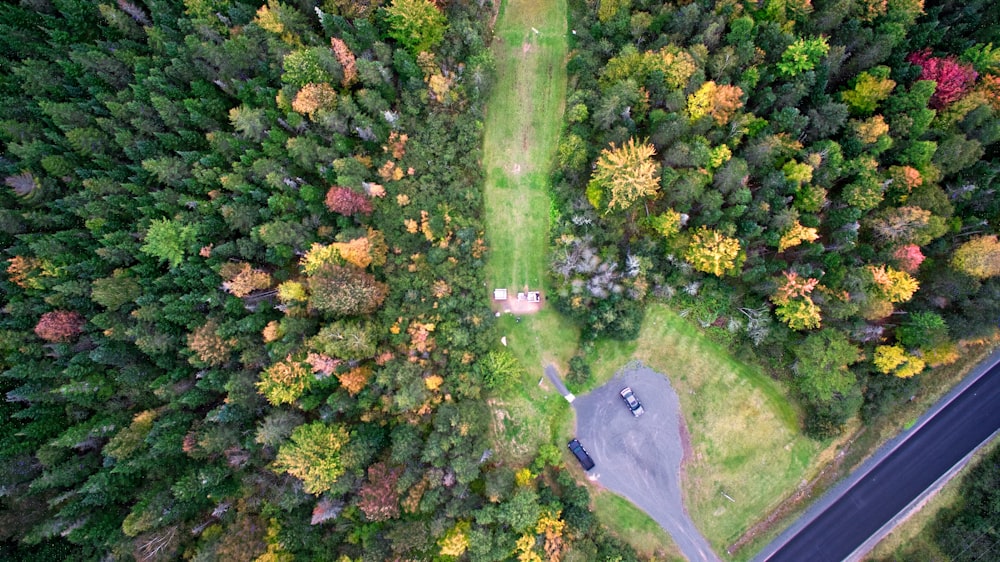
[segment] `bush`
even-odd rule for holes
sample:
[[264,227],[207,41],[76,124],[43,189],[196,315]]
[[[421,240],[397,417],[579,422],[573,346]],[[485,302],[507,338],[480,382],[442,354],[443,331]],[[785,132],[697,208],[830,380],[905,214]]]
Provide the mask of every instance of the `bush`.
[[571,385],[578,389],[584,388],[592,382],[592,373],[589,365],[581,355],[574,355],[569,362],[569,372],[567,376],[567,382]]

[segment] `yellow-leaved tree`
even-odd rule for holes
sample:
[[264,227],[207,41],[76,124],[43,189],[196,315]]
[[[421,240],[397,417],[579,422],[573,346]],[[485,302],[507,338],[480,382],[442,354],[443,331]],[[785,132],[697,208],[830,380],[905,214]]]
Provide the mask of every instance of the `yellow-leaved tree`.
[[314,378],[309,367],[298,361],[293,360],[289,357],[272,365],[263,371],[260,379],[256,385],[259,392],[274,406],[286,403],[291,403],[298,399],[309,387]]
[[339,425],[328,425],[320,420],[299,426],[292,432],[289,441],[280,446],[273,468],[277,472],[287,472],[303,481],[305,492],[312,494],[320,494],[329,490],[346,470],[339,451],[349,442],[349,435],[345,428]]
[[461,557],[469,547],[469,538],[468,534],[471,526],[468,521],[459,521],[437,542],[441,548],[440,555],[445,556]]
[[816,228],[802,226],[796,219],[791,226],[783,233],[779,241],[778,252],[782,252],[789,248],[799,245],[804,242],[812,242],[819,238],[818,232]]
[[658,193],[660,186],[660,164],[653,159],[655,148],[649,142],[638,142],[631,137],[626,143],[619,147],[612,143],[610,149],[603,149],[587,189],[588,200],[598,209],[604,208],[608,212],[615,210],[627,210],[640,200]]
[[962,244],[954,253],[951,264],[954,268],[971,276],[982,279],[1000,275],[1000,241],[996,235],[988,235],[974,238]]
[[741,267],[746,258],[738,239],[726,236],[715,230],[702,226],[692,235],[690,243],[683,258],[698,270],[715,275],[719,277],[735,271]]
[[876,367],[881,373],[890,374],[900,378],[909,378],[921,372],[925,367],[925,361],[919,357],[906,353],[902,346],[897,345],[889,346],[876,346],[873,362]]
[[770,298],[776,306],[775,312],[779,319],[791,328],[797,330],[815,329],[820,327],[821,321],[820,309],[812,300],[810,294],[818,285],[818,279],[800,277],[795,271],[787,272],[782,272],[785,278]]

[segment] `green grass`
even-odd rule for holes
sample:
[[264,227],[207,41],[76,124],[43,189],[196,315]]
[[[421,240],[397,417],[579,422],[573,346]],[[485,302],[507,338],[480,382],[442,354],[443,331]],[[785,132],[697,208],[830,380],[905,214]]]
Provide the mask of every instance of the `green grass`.
[[[489,288],[504,287],[516,291],[527,287],[547,291],[545,279],[549,241],[549,177],[561,127],[566,85],[565,58],[567,49],[565,0],[506,0],[501,7],[492,48],[496,63],[496,83],[487,107],[484,136],[483,165],[486,172],[485,193],[486,236],[490,247],[487,275]],[[540,444],[559,440],[571,432],[572,410],[546,379],[539,385],[545,363],[554,363],[563,371],[578,342],[578,330],[549,307],[535,315],[523,316],[519,323],[511,316],[501,318],[499,334],[507,337],[508,347],[527,371],[516,389],[493,401],[495,447],[514,462],[529,462]]]
[[[748,527],[774,507],[804,479],[810,478],[816,470],[823,445],[803,436],[799,429],[799,416],[782,387],[759,370],[740,363],[721,347],[702,336],[694,326],[661,304],[653,304],[648,309],[639,338],[632,342],[599,341],[588,356],[598,385],[607,380],[629,360],[638,359],[668,376],[679,397],[691,438],[692,454],[684,469],[685,503],[692,518],[718,553],[722,554]],[[729,501],[723,494],[732,497],[736,502]]]
[[496,27],[493,48],[496,64],[496,84],[487,108],[484,137],[483,165],[486,172],[485,195],[487,237],[491,250],[487,273],[492,286],[519,289],[526,285],[544,289],[550,205],[548,181],[561,127],[566,85],[565,59],[567,50],[565,0],[507,0],[503,5]]
[[[504,315],[499,322],[500,328],[499,333],[507,337],[508,347],[525,369],[525,375],[515,389],[499,399],[503,407],[518,412],[508,420],[508,426],[519,429],[495,435],[496,447],[515,462],[528,462],[543,443],[564,441],[572,432],[572,415],[570,406],[555,390],[548,379],[544,376],[543,365],[553,363],[565,374],[565,366],[576,349],[579,333],[573,325],[567,322],[555,311],[549,308],[534,315],[522,316],[518,323],[512,315]],[[494,407],[495,412],[501,406],[498,402]]]
[[669,535],[656,522],[626,499],[608,492],[601,492],[594,495],[593,502],[594,512],[600,522],[620,538],[633,546],[642,557],[655,560],[683,561],[684,557]]

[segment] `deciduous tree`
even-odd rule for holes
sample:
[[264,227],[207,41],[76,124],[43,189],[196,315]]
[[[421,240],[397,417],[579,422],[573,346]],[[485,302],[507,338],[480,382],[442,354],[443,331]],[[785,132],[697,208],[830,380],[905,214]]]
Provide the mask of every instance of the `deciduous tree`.
[[335,186],[329,189],[326,196],[325,201],[326,206],[333,212],[347,216],[352,216],[359,213],[366,215],[371,214],[373,208],[370,199],[363,194],[355,191],[347,187]]
[[273,469],[277,472],[286,472],[302,480],[306,492],[312,494],[320,494],[329,490],[346,471],[340,450],[349,442],[349,433],[342,425],[329,425],[319,420],[297,427],[292,433],[289,440],[280,447],[277,457],[273,464]]
[[921,246],[942,235],[946,230],[946,226],[941,218],[933,215],[930,211],[914,206],[903,206],[890,208],[878,213],[867,221],[877,237],[883,241],[892,244],[914,244]]
[[372,374],[372,369],[368,366],[359,366],[337,375],[339,381],[342,387],[352,396],[357,395],[366,385]]
[[918,246],[914,244],[909,244],[898,247],[893,253],[893,257],[898,267],[902,270],[912,274],[916,273],[921,263],[924,261],[925,257]]
[[301,362],[288,357],[284,360],[278,362],[265,369],[256,385],[260,393],[273,405],[278,405],[295,402],[309,387],[314,379],[311,369]]
[[459,521],[445,533],[445,534],[438,542],[440,549],[441,556],[461,557],[469,547],[469,535],[470,523],[467,521]]
[[44,313],[40,318],[34,329],[35,334],[46,341],[64,343],[74,340],[81,332],[86,320],[82,315],[74,311],[57,310]]
[[875,298],[893,303],[902,303],[910,300],[919,287],[919,282],[909,274],[884,265],[867,265],[865,270],[870,281],[870,289]]
[[955,56],[941,58],[932,56],[931,51],[929,49],[919,52],[911,53],[906,60],[911,63],[921,67],[921,80],[928,80],[936,82],[937,86],[933,95],[930,100],[931,108],[940,109],[961,98],[976,80],[978,73],[969,65],[960,63]]
[[328,83],[308,83],[301,88],[296,94],[292,102],[291,106],[293,110],[299,113],[307,115],[312,118],[318,112],[322,110],[331,110],[336,106],[337,96],[336,92]]
[[270,288],[272,281],[270,274],[262,270],[255,269],[248,263],[227,262],[219,272],[223,279],[222,288],[237,297],[242,298],[257,290],[262,290]]
[[434,3],[429,0],[394,0],[386,10],[390,36],[398,41],[414,55],[424,51],[429,51],[442,40],[447,24],[447,19]]
[[778,248],[778,252],[783,252],[789,248],[797,246],[804,242],[812,242],[818,239],[819,235],[817,229],[812,227],[804,227],[797,219],[782,235],[779,241]]
[[683,258],[698,270],[715,275],[719,277],[737,271],[745,259],[739,240],[726,236],[715,230],[702,226],[693,235]]
[[368,479],[359,492],[359,501],[358,506],[368,519],[372,521],[381,521],[398,517],[400,512],[399,499],[399,492],[395,489],[403,469],[396,467],[391,467],[385,463],[379,462],[368,467]]
[[957,270],[979,279],[985,279],[1000,275],[1000,241],[996,235],[987,235],[973,238],[959,246],[955,251],[951,261],[953,267]]
[[743,90],[737,86],[727,85],[719,85],[712,81],[707,81],[700,86],[698,90],[689,96],[687,102],[687,107],[690,118],[696,120],[706,116],[711,116],[717,125],[725,125],[733,116],[737,110],[743,106],[742,100]]
[[909,378],[921,372],[925,367],[925,363],[921,358],[907,354],[901,346],[897,345],[889,346],[883,345],[876,347],[873,361],[875,366],[881,373],[890,374],[900,378]]
[[889,97],[896,83],[888,77],[890,68],[881,66],[861,73],[855,80],[852,88],[841,93],[841,97],[855,115],[868,115],[874,112],[879,103]]
[[604,207],[608,211],[629,209],[638,201],[656,194],[660,187],[660,164],[652,159],[656,150],[649,142],[637,143],[633,137],[628,142],[617,148],[613,142],[610,148],[602,150],[588,189],[588,197],[593,192],[597,194],[598,202],[591,197],[591,203],[598,208]]
[[308,279],[310,291],[309,304],[317,310],[334,314],[347,316],[369,314],[380,307],[388,292],[388,287],[383,283],[376,281],[373,276],[352,266],[345,266],[330,263],[320,266]]
[[194,330],[187,338],[188,347],[195,353],[198,361],[208,365],[223,365],[228,361],[237,341],[233,338],[225,339],[218,334],[219,326],[214,320],[209,320],[207,323]]
[[810,39],[800,38],[787,47],[776,66],[781,73],[787,76],[795,76],[807,71],[812,70],[829,51],[829,44],[824,36]]
[[810,401],[828,402],[837,395],[845,395],[856,383],[855,376],[848,367],[861,359],[861,351],[849,341],[843,332],[830,328],[809,335],[795,350],[796,363],[793,369],[797,374],[796,382],[799,389]]
[[349,88],[357,79],[357,74],[356,59],[353,53],[344,41],[336,37],[331,37],[331,46],[338,61],[342,67],[344,76],[341,83],[345,88]]

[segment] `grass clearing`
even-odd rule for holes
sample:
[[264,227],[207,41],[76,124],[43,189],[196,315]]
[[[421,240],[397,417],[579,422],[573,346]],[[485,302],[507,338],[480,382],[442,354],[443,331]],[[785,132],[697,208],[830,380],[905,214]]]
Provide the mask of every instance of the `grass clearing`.
[[565,57],[567,49],[565,0],[528,1],[524,0],[509,0],[504,3],[496,25],[493,48],[496,65],[496,83],[488,106],[484,132],[483,165],[486,172],[485,195],[487,237],[491,248],[487,277],[497,287],[520,288],[526,285],[544,288],[550,207],[548,180],[560,132],[566,87]]
[[642,557],[654,560],[684,561],[684,557],[669,535],[656,522],[626,499],[609,492],[604,491],[594,494],[592,502],[595,514],[599,521],[617,536],[631,545]]
[[[567,49],[565,0],[505,0],[498,17],[492,47],[496,63],[496,81],[487,109],[484,134],[483,165],[486,175],[484,191],[487,241],[491,247],[486,275],[491,288],[505,287],[516,291],[528,287],[545,291],[550,212],[549,177],[560,131],[566,87],[565,57]],[[537,315],[523,316],[519,322],[509,314],[500,319],[500,333],[507,337],[508,347],[525,369],[525,375],[516,389],[493,401],[495,447],[515,462],[529,462],[541,444],[569,435],[573,411],[546,379],[539,385],[543,365],[551,361],[563,369],[577,346],[579,331],[550,308],[543,308]]]
[[599,341],[589,356],[597,385],[609,380],[628,360],[638,359],[668,376],[679,397],[691,438],[691,456],[684,465],[685,504],[693,520],[720,555],[751,524],[776,505],[817,469],[824,446],[803,436],[799,428],[799,416],[780,385],[755,368],[740,363],[723,348],[702,336],[695,327],[662,304],[650,304],[639,338],[632,342]]

